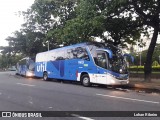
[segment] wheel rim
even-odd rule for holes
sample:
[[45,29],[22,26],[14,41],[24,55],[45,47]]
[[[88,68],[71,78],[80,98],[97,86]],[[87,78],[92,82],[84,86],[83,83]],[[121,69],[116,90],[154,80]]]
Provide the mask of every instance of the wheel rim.
[[44,80],[47,80],[47,76],[48,78],[47,74],[44,74]]
[[87,77],[86,76],[83,80],[83,81],[84,84],[88,84],[89,82],[89,78]]

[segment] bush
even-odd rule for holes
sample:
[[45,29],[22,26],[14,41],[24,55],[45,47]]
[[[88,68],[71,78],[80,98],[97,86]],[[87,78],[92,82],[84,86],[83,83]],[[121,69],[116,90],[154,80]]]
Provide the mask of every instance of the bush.
[[152,66],[152,71],[154,71],[158,72],[159,71],[160,73],[160,65],[158,66]]
[[154,61],[152,64],[152,66],[159,66],[159,65],[158,61]]
[[129,71],[144,71],[144,66],[130,66]]
[[[129,71],[144,71],[144,66],[130,66]],[[160,72],[160,65],[158,66],[152,66],[152,71],[155,72]]]

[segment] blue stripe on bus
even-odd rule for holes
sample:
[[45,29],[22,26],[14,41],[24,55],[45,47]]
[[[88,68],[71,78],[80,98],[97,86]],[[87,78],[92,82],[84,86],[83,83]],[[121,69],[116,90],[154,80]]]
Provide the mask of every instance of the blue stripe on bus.
[[59,60],[57,61],[51,61],[51,62],[58,71],[60,71],[60,76],[63,77],[64,77],[64,60]]
[[59,68],[60,62],[58,61],[51,61],[51,62],[55,67],[59,72]]
[[63,77],[64,77],[64,61],[60,61],[60,76]]

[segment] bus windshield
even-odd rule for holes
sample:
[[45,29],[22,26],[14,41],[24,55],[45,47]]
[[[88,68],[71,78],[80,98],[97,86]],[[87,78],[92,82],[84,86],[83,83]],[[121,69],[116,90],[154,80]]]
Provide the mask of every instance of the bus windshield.
[[114,72],[118,73],[125,74],[128,72],[127,69],[127,65],[122,53],[121,52],[117,50],[116,52],[115,50],[112,58],[109,58],[109,69]]
[[29,70],[34,71],[35,67],[35,63],[34,60],[30,59],[29,62],[29,66],[28,64]]

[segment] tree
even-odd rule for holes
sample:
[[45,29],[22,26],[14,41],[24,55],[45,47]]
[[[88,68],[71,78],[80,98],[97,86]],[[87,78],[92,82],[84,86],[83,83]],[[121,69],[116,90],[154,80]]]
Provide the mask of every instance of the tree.
[[[117,46],[117,45],[126,46],[126,43],[133,44],[135,44],[135,39],[139,39],[140,35],[140,31],[143,29],[138,28],[133,30],[133,26],[135,28],[136,22],[131,20],[131,17],[127,18],[123,17],[123,18],[114,17],[108,14],[106,10],[106,9],[109,3],[105,0],[80,0],[78,3],[74,13],[77,15],[73,18],[71,19],[66,21],[66,24],[55,30],[54,29],[50,31],[49,30],[49,34],[54,34],[57,39],[62,43],[63,42],[66,44],[71,44],[79,42],[88,41],[94,40],[95,37],[99,37],[103,39],[105,41],[103,42],[108,42],[112,43]],[[105,34],[103,34],[107,31],[108,32],[108,36],[110,36],[110,39],[106,38]]]
[[2,54],[0,54],[0,69],[4,69],[8,68],[12,66],[15,66],[18,60],[22,58],[22,55],[19,55],[11,54],[11,52],[6,52],[8,53],[2,52]]
[[6,56],[7,55],[0,55],[0,69],[4,69],[7,68],[8,64],[8,60]]
[[[59,44],[70,45],[68,44],[73,44],[79,42],[90,41],[94,40],[95,37],[101,37],[106,42],[110,42],[117,46],[117,45],[126,46],[126,43],[133,44],[135,44],[135,39],[138,39],[140,36],[140,31],[143,30],[139,28],[135,29],[136,21],[132,21],[131,17],[116,17],[109,14],[110,10],[106,11],[106,8],[110,5],[108,1],[104,0],[74,0],[76,1],[70,0],[61,0],[63,1],[55,0],[44,1],[42,0],[37,0],[35,1],[30,10],[29,8],[27,12],[24,12],[24,15],[27,21],[24,25],[24,28],[30,30],[34,32],[38,31],[44,33],[45,35],[43,42],[45,45],[48,41],[53,47],[53,48],[58,47]],[[110,39],[106,38],[104,34],[106,31],[109,33]]]
[[39,32],[36,32],[26,31],[26,33],[21,31],[22,32],[17,31],[15,32],[13,37],[9,36],[9,37],[5,39],[8,41],[9,45],[10,46],[2,47],[0,49],[2,49],[2,54],[10,54],[12,56],[16,55],[17,53],[22,54],[25,56],[34,56],[39,52],[46,50],[47,50],[47,46],[43,45],[43,40],[45,36],[45,35]]
[[97,11],[95,1],[90,1],[92,0],[87,1],[85,0],[81,0],[77,6],[75,10],[76,16],[73,18],[65,22],[67,23],[62,27],[52,32],[56,35],[57,39],[61,40],[60,42],[67,45],[76,43],[81,42],[88,41],[92,41],[94,36],[98,36],[102,34],[104,30],[104,24],[103,26],[104,20],[102,15]]
[[[59,39],[56,39],[55,34],[57,33],[57,30],[65,25],[67,20],[69,20],[73,18],[75,14],[74,13],[74,9],[78,0],[40,0],[35,0],[34,4],[31,7],[27,12],[23,12],[23,14],[27,21],[24,25],[27,29],[29,28],[33,31],[39,31],[45,34],[46,36],[44,40],[44,44],[47,44],[45,43],[49,42],[51,47],[53,48],[58,47],[59,41]],[[55,30],[56,32],[54,32]]]
[[64,25],[66,20],[67,20],[71,19],[74,14],[74,8],[77,1],[78,0],[60,0],[62,1],[56,0],[45,0],[47,1],[41,0],[35,0],[34,4],[25,12],[23,10],[22,14],[27,22],[22,25],[22,29],[19,31],[15,31],[14,36],[10,36],[5,39],[9,42],[9,46],[5,47],[1,47],[2,53],[9,53],[10,50],[12,54],[21,53],[25,55],[26,56],[35,56],[35,54],[39,52],[46,51],[47,49],[48,41],[51,49],[58,47],[59,47],[59,45],[56,39],[53,34],[49,36],[49,35],[48,31],[51,29],[55,29]]
[[141,28],[145,33],[148,29],[152,28],[153,30],[153,34],[149,48],[147,53],[145,65],[145,81],[151,82],[151,77],[152,67],[151,69],[152,63],[152,58],[154,50],[157,40],[158,34],[160,31],[160,20],[159,16],[160,12],[160,1],[158,0],[122,0],[120,1],[116,0],[112,0],[110,3],[110,7],[107,8],[109,15],[116,16],[121,16],[120,13],[126,14],[129,13],[129,14],[131,13],[133,14],[129,16],[132,18],[132,21],[137,21],[134,23],[136,23],[133,29]]

